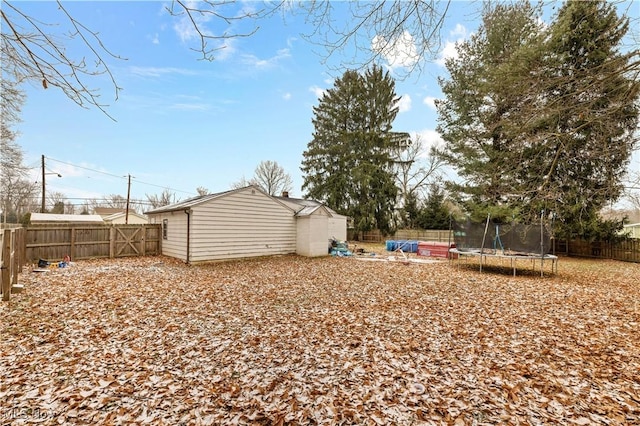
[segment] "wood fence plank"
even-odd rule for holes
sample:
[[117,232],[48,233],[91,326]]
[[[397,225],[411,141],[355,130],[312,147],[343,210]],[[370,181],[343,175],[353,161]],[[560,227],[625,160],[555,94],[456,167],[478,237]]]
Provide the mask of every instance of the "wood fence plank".
[[78,226],[60,225],[32,225],[25,229],[25,255],[23,259],[27,262],[36,261],[40,258],[51,260],[62,260],[65,255],[70,255],[72,260],[95,258],[111,258],[124,256],[156,255],[161,253],[159,234],[160,225],[153,224],[139,225],[83,225]]
[[5,229],[3,233],[2,244],[2,251],[0,267],[0,278],[2,294],[2,301],[10,301],[10,296],[12,283],[11,276],[11,251],[13,231],[9,229]]

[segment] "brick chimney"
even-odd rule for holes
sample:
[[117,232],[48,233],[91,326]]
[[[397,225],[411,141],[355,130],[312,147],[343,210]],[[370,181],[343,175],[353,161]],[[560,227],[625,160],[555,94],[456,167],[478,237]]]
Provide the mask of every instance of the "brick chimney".
[[282,197],[285,198],[289,198],[289,193],[288,191],[284,191],[283,193],[282,191]]

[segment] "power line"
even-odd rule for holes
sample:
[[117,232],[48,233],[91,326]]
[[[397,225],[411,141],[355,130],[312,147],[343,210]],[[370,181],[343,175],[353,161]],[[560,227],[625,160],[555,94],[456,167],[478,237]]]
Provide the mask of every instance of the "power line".
[[[124,180],[127,180],[127,176],[119,175],[90,168],[89,167],[81,166],[67,162],[49,157],[45,157],[49,160],[68,165],[93,172],[102,174]],[[131,178],[137,183],[165,189],[170,191],[183,193],[191,195],[196,195],[196,193],[192,191],[186,191],[173,188],[166,186],[154,184],[138,180],[131,176]]]
[[106,175],[114,177],[121,179],[125,179],[125,177],[120,175],[116,175],[111,173],[98,170],[74,164],[59,160],[49,157],[45,157],[46,159],[57,162],[63,164],[69,165],[74,167],[90,171]]

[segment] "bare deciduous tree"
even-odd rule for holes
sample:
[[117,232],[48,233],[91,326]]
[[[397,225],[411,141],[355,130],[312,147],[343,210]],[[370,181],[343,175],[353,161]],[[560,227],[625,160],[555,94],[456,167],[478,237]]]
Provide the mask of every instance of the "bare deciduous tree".
[[[3,65],[3,72],[19,82],[27,80],[40,83],[45,90],[51,86],[59,88],[70,99],[80,106],[85,107],[91,106],[96,107],[108,115],[105,109],[106,105],[100,101],[98,91],[91,88],[88,78],[107,74],[114,88],[116,100],[120,89],[110,68],[105,61],[105,57],[120,58],[115,54],[111,53],[101,40],[98,34],[88,28],[71,15],[61,1],[57,1],[57,9],[62,19],[56,23],[64,32],[53,34],[49,32],[53,23],[44,22],[38,17],[29,16],[11,2],[4,1],[0,12],[2,19],[1,46]],[[78,43],[85,47],[86,57],[71,58],[65,46]]]
[[240,180],[231,184],[232,189],[242,188],[250,185],[254,185],[260,187],[265,192],[271,195],[277,196],[285,192],[290,192],[292,189],[292,180],[289,174],[275,161],[267,160],[260,163],[256,168],[253,176],[249,181],[243,176]]
[[[230,39],[253,36],[259,29],[259,21],[278,12],[286,19],[289,14],[302,13],[313,28],[303,37],[322,49],[325,61],[352,46],[358,54],[367,52],[364,58],[341,61],[340,68],[357,63],[362,70],[382,58],[393,67],[403,67],[410,72],[422,65],[425,59],[432,58],[441,45],[439,36],[450,1],[423,0],[376,2],[352,2],[339,5],[328,0],[309,2],[292,2],[288,1],[256,3],[250,8],[238,8],[235,0],[206,0],[197,2],[174,0],[165,8],[169,14],[183,21],[196,41],[196,46],[191,49],[202,55],[202,59],[213,60],[216,54],[226,48]],[[111,59],[124,59],[104,45],[98,33],[77,20],[62,1],[57,0],[55,6],[58,15],[56,20],[47,22],[42,16],[30,16],[12,1],[4,1],[0,14],[2,21],[1,44],[3,72],[18,83],[28,80],[42,85],[44,89],[57,86],[69,98],[81,107],[96,107],[108,116],[107,104],[100,100],[100,92],[93,86],[96,76],[106,75],[113,89],[116,101],[121,90],[107,61]],[[350,18],[344,19],[342,27],[336,26],[338,14],[343,13],[335,9],[349,7]],[[77,45],[85,51],[78,57],[68,56],[68,45]],[[240,21],[254,23],[250,30],[240,32],[233,30]],[[211,30],[215,24],[220,30]]]
[[408,141],[408,143],[399,145],[395,150],[394,155],[394,165],[399,192],[400,204],[404,205],[408,196],[415,196],[417,200],[426,198],[424,192],[431,185],[441,178],[441,169],[445,163],[439,156],[436,148],[432,147],[428,153],[424,142],[419,134],[412,140]]
[[200,186],[196,188],[196,190],[199,196],[207,195],[210,193],[208,189],[202,186]]
[[145,193],[148,201],[154,209],[157,208],[172,204],[176,202],[176,195],[168,189],[164,189],[160,195],[154,194],[150,195]]
[[35,194],[37,190],[37,185],[28,179],[28,169],[23,163],[23,151],[16,142],[18,133],[11,128],[20,121],[20,112],[24,99],[24,93],[16,88],[15,83],[1,78],[0,107],[0,204],[2,212],[2,221],[6,223],[11,215],[11,221],[17,221],[28,207],[28,202]]
[[289,174],[275,161],[267,160],[268,161],[263,161],[256,167],[253,180],[261,188],[270,195],[279,195],[285,192],[290,192],[292,189],[292,180]]
[[[304,35],[305,39],[321,49],[321,55],[327,63],[331,57],[348,52],[356,52],[352,59],[341,59],[338,71],[343,67],[365,69],[371,65],[383,61],[398,71],[403,68],[405,77],[414,71],[421,71],[424,64],[438,54],[441,46],[440,33],[451,1],[423,0],[337,3],[328,1],[300,2],[298,10],[305,14],[307,21],[312,24],[313,31]],[[341,24],[336,18],[338,14],[335,9],[349,7],[348,19]],[[396,77],[400,77],[402,73],[396,72]]]

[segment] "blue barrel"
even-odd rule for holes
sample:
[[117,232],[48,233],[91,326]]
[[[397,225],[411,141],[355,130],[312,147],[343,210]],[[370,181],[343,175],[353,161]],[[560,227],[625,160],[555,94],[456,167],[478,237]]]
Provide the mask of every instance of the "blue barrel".
[[396,242],[393,240],[387,240],[386,243],[386,250],[389,251],[395,251],[396,247]]
[[418,249],[418,241],[416,240],[411,240],[413,241],[408,241],[410,248],[409,252],[412,253],[417,253]]
[[397,240],[396,243],[396,250],[401,250],[404,252],[408,252],[408,251],[410,248],[409,244],[408,246],[408,241],[404,240]]

